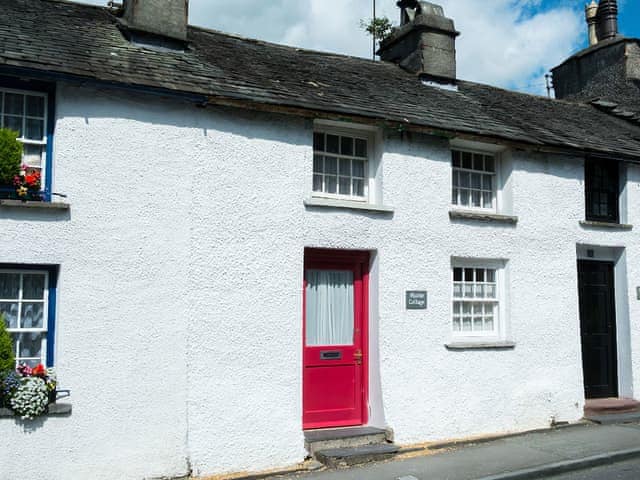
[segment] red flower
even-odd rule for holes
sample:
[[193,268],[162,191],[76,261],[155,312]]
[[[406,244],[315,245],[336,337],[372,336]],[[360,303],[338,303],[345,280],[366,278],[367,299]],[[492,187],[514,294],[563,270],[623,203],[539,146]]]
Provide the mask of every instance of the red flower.
[[43,364],[38,364],[31,372],[33,376],[38,376],[45,377],[47,373],[46,369]]
[[25,177],[25,181],[29,186],[33,186],[37,181],[37,177],[34,175],[26,175]]

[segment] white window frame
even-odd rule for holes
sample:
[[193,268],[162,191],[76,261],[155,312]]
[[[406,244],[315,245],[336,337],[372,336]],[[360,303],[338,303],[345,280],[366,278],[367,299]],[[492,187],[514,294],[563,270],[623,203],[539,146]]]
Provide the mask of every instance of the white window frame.
[[[372,203],[373,194],[375,187],[374,183],[375,179],[375,164],[374,160],[376,139],[375,132],[354,127],[343,126],[335,126],[322,123],[314,124],[312,139],[312,150],[311,181],[310,190],[312,198],[319,198],[339,200],[360,203]],[[361,139],[367,141],[367,156],[366,160],[359,157],[355,157],[345,156],[347,158],[361,160],[365,160],[364,175],[364,194],[362,197],[342,194],[337,193],[335,194],[313,190],[313,157],[317,154],[313,144],[314,137],[316,133],[349,137],[356,139]],[[333,156],[339,159],[345,157],[339,154],[334,154],[323,152],[317,152],[324,155]]]
[[[27,166],[40,169],[41,179],[41,189],[44,190],[46,183],[46,178],[47,146],[49,140],[48,135],[48,94],[44,92],[29,90],[24,90],[0,87],[0,106],[3,110],[0,110],[0,128],[4,128],[4,97],[5,93],[12,93],[24,95],[23,105],[22,126],[22,135],[17,139],[24,145],[35,145],[43,147],[40,162],[40,166],[26,164]],[[26,96],[42,97],[44,101],[43,136],[41,140],[34,140],[25,138],[26,128],[26,122],[27,118],[41,119],[38,117],[28,117],[26,114]],[[22,163],[25,164],[23,155]]]
[[[23,333],[42,333],[42,341],[40,363],[46,365],[48,347],[49,315],[49,272],[45,270],[17,269],[0,269],[0,273],[5,274],[20,274],[20,285],[18,303],[18,313],[17,317],[19,325],[21,315],[23,302],[33,302],[33,300],[23,300],[23,275],[38,274],[44,275],[43,310],[43,326],[40,328],[7,328],[8,333],[13,336]],[[15,352],[16,366],[19,361],[19,354],[18,343],[16,340],[15,347]],[[17,299],[8,299],[0,298],[0,303],[14,303]],[[28,357],[29,360],[35,357]]]
[[[450,150],[451,180],[450,200],[452,209],[456,210],[492,213],[500,213],[502,200],[501,195],[502,176],[501,175],[501,156],[499,152],[485,150],[473,148],[463,147],[452,145]],[[474,172],[484,174],[493,174],[492,208],[477,207],[472,205],[463,205],[453,202],[452,196],[454,187],[453,182],[453,175],[455,171]],[[461,166],[456,168],[453,164],[453,151],[464,153],[468,153],[487,156],[491,156],[494,160],[494,172],[489,172],[472,169],[466,169]]]
[[[456,341],[478,342],[495,341],[502,341],[506,339],[508,333],[507,326],[507,283],[508,279],[507,268],[507,261],[502,259],[484,259],[452,258],[450,269],[450,290],[451,294],[450,309],[450,330],[452,339]],[[454,296],[454,268],[470,268],[491,269],[495,270],[496,280],[496,299],[473,298],[469,299]],[[496,306],[494,314],[494,327],[493,331],[458,331],[454,330],[454,302],[464,302],[467,301],[475,303],[495,302]]]

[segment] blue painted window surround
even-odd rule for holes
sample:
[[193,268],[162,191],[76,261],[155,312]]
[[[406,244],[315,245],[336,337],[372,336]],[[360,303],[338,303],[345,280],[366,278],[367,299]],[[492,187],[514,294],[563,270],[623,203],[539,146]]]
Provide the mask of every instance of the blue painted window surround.
[[[44,179],[42,196],[45,201],[51,201],[52,191],[53,161],[53,147],[55,124],[55,87],[54,83],[4,76],[0,76],[0,124],[8,128],[20,129],[22,136],[32,138],[39,138],[46,140],[42,171],[42,175]],[[25,154],[37,147],[37,145],[25,145]],[[23,104],[19,101],[24,98]],[[45,128],[41,131],[43,123]],[[45,103],[40,103],[43,98]]]
[[55,354],[56,308],[58,272],[58,266],[48,265],[0,264],[0,311],[13,341],[14,351],[17,363],[26,363],[33,367],[39,363],[43,363],[50,367],[54,365]]

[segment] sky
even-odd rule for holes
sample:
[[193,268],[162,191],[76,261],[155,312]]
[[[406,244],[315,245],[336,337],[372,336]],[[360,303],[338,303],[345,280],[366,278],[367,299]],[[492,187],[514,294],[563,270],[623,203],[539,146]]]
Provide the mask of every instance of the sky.
[[[456,27],[462,34],[457,40],[458,78],[538,94],[546,94],[544,74],[587,44],[586,24],[584,20],[584,0],[431,0],[442,5],[447,16],[454,19]],[[371,58],[371,39],[360,27],[360,19],[371,19],[373,0],[190,0],[190,24],[258,39],[305,48]],[[640,0],[619,0],[621,34],[640,38]],[[395,5],[397,0],[376,0],[378,16],[386,16],[396,24],[399,20],[399,10]],[[80,2],[106,6],[107,0],[81,0]]]

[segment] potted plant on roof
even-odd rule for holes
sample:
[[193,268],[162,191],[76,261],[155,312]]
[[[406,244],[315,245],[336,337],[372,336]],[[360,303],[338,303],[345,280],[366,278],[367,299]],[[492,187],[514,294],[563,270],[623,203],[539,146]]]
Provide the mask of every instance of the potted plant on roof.
[[18,198],[18,193],[16,183],[16,177],[20,176],[23,148],[22,144],[18,141],[18,132],[7,129],[0,129],[0,198]]

